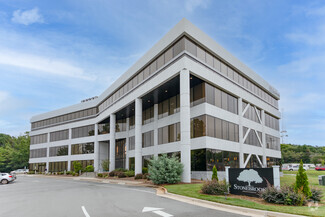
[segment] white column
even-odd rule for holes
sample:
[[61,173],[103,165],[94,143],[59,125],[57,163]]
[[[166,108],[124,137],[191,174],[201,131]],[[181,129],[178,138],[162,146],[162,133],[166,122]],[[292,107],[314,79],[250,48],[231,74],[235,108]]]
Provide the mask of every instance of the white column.
[[154,104],[154,157],[158,157],[158,104]]
[[47,138],[47,156],[46,167],[48,173],[49,171],[49,156],[50,142],[50,133],[48,133]]
[[110,160],[109,169],[111,171],[115,170],[115,139],[116,121],[116,116],[115,114],[111,114],[110,117],[110,153],[110,157],[109,162]]
[[135,174],[139,174],[142,173],[142,99],[138,98],[136,98],[135,101]]
[[263,160],[262,158],[263,162],[261,163],[263,163],[263,167],[267,167],[266,152],[266,142],[265,129],[264,125],[265,127],[265,111],[263,110],[261,111],[262,129],[262,139],[261,137],[263,152]]
[[244,137],[243,133],[242,118],[243,120],[242,99],[243,98],[239,98],[238,101],[238,107],[239,123],[239,162],[240,168],[244,168],[244,161],[243,144],[244,144],[243,137]]
[[100,168],[99,165],[100,167],[99,156],[99,150],[98,135],[98,124],[95,124],[95,134],[94,149],[94,171],[99,172]]
[[71,146],[72,134],[72,130],[73,129],[69,128],[69,138],[68,153],[69,158],[68,163],[68,169],[66,170],[71,171]]
[[280,188],[280,166],[276,166],[278,165],[274,166],[273,167],[273,171],[274,183],[274,187],[279,188]]
[[126,146],[126,154],[125,158],[126,156],[125,162],[126,166],[125,164],[125,169],[128,169],[129,171],[129,118],[127,118],[126,121],[126,126],[127,134],[125,146]]
[[181,161],[184,167],[182,175],[182,182],[189,183],[191,182],[191,162],[190,131],[190,87],[189,70],[185,69],[183,69],[180,73],[180,123],[181,139],[180,143],[181,155]]

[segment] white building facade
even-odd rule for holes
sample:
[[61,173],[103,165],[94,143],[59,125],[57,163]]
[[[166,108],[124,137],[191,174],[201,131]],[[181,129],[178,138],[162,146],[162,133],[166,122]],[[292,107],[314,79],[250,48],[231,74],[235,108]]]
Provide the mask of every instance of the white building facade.
[[104,92],[98,97],[83,101],[79,104],[32,117],[31,122],[30,170],[54,172],[73,170],[73,161],[80,161],[84,166],[93,165],[96,171],[103,171],[102,164],[103,160],[110,160],[110,171],[119,168],[133,169],[137,175],[142,172],[142,168],[147,166],[149,159],[165,153],[178,156],[185,167],[182,177],[183,182],[190,182],[191,178],[204,179],[211,177],[214,164],[222,177],[225,166],[236,167],[265,167],[272,166],[281,158],[279,125],[280,113],[278,107],[279,93],[272,86],[187,20],[183,19],[159,41],[139,60]]

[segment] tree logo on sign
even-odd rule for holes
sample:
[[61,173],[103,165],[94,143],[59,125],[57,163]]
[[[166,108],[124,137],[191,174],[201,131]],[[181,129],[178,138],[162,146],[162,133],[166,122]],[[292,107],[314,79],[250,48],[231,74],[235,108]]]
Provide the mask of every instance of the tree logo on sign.
[[248,182],[248,187],[249,185],[250,187],[252,182],[258,183],[262,183],[263,181],[263,180],[259,175],[257,171],[252,169],[248,169],[250,170],[245,170],[240,173],[237,179],[238,181],[247,182]]

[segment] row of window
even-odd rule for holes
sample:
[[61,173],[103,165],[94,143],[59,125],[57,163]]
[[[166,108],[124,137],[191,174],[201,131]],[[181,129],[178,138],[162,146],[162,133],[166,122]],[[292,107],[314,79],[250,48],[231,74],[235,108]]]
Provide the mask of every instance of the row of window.
[[94,153],[94,143],[80,143],[82,144],[77,144],[71,145],[71,155],[88,154]]
[[236,124],[207,115],[202,115],[191,119],[191,138],[195,138],[204,136],[208,136],[226,140],[234,141],[235,142],[239,142],[239,126]]
[[47,119],[41,121],[33,122],[31,125],[32,130],[36,128],[38,128],[43,127],[68,121],[86,117],[94,115],[98,114],[97,113],[97,108],[89,108],[91,109],[87,109],[76,112],[71,113],[59,116],[53,118]]
[[[246,111],[243,115],[243,117],[256,122],[259,123],[261,123],[260,118],[262,117],[261,113],[261,109],[258,108],[250,104]],[[243,101],[242,104],[242,111],[244,111],[248,104],[247,102]]]
[[269,127],[279,131],[279,119],[276,118],[267,113],[265,113],[265,125]]
[[110,132],[110,123],[104,123],[102,124],[98,124],[98,135],[107,134],[111,133]]
[[266,138],[266,148],[270,149],[279,150],[280,152],[280,138],[272,136],[268,134],[265,134]]
[[99,113],[107,108],[118,99],[142,82],[147,79],[150,75],[154,73],[163,66],[175,57],[184,50],[183,42],[184,41],[180,40],[177,42],[168,49],[158,57],[149,63],[148,62],[147,66],[138,73],[125,84],[111,95],[105,101],[99,105]]
[[30,138],[30,144],[32,145],[34,144],[47,143],[47,141],[48,137],[47,139],[48,134],[46,133],[47,134],[43,134],[32,136]]
[[62,146],[50,147],[49,154],[50,157],[59,156],[64,156],[68,155],[68,145],[66,145]]
[[170,143],[178,141],[180,141],[180,123],[176,123],[176,124],[169,125],[158,129],[158,144],[163,144]]
[[142,112],[142,124],[144,125],[150,123],[154,121],[154,106],[148,108]]
[[[253,130],[254,129],[251,129],[248,134],[248,135],[245,140],[244,143],[245,144],[254,145],[252,146],[257,146],[261,147],[262,145],[261,146],[262,138],[262,132]],[[248,130],[248,128],[247,127],[243,127],[243,136],[245,136]],[[256,133],[257,131],[257,135]],[[258,134],[258,138],[257,136]]]
[[225,76],[229,78],[233,81],[250,91],[264,100],[273,106],[277,108],[278,108],[278,102],[276,99],[249,80],[245,77],[229,66],[221,61],[210,53],[200,47],[193,42],[186,38],[181,40],[185,45],[185,50],[187,51],[196,57],[203,62],[204,62],[211,67],[222,73]]

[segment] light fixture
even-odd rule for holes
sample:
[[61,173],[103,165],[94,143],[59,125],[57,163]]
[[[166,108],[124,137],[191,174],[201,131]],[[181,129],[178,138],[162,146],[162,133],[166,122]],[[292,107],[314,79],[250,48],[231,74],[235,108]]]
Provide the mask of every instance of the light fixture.
[[147,101],[150,103],[150,100]]
[[190,78],[192,81],[192,76]]
[[167,91],[169,90],[165,90],[165,93],[169,92]]

